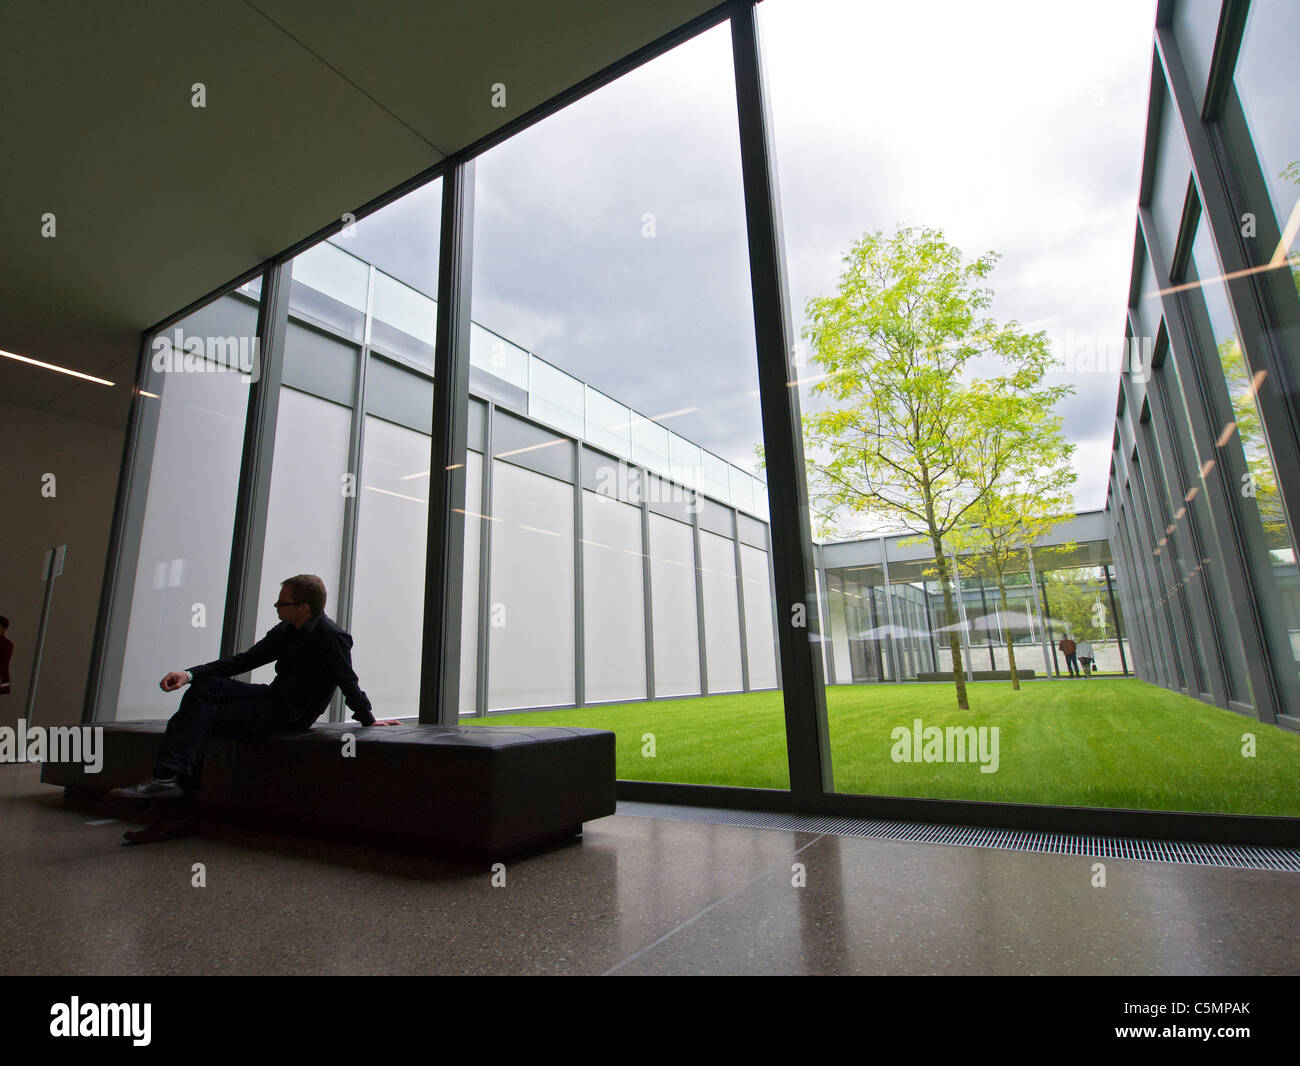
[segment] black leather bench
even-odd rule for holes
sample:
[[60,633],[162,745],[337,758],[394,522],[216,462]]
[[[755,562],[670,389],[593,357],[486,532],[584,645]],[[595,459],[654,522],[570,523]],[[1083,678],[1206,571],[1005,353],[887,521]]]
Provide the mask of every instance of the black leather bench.
[[[581,728],[406,725],[381,727],[318,723],[309,730],[240,741],[213,739],[206,755],[199,812],[227,820],[256,822],[422,844],[434,849],[494,858],[535,849],[580,834],[584,822],[615,813],[615,734],[605,731]],[[80,763],[45,763],[42,768],[42,782],[96,795],[149,778],[165,725],[165,720],[104,724],[102,770],[93,775]],[[346,735],[355,738],[355,755],[344,757]]]

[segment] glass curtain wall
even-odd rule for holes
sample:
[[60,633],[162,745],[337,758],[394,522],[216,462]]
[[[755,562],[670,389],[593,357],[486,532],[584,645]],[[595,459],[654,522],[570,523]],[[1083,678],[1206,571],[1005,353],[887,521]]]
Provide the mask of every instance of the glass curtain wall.
[[[353,635],[353,666],[380,717],[415,717],[418,713],[434,339],[441,180],[434,180],[298,256],[291,265],[292,279],[259,606],[259,633],[277,624],[272,604],[283,579],[297,573],[318,573],[327,587],[326,613]],[[270,665],[254,672],[252,680],[266,683],[275,675]],[[348,717],[336,694],[333,716]]]
[[[1222,267],[1207,227],[1202,220],[1192,247],[1193,268],[1200,283],[1195,291],[1203,300],[1211,335],[1201,338],[1222,378],[1215,378],[1211,395],[1218,400],[1219,436],[1215,444],[1221,453],[1232,452],[1237,464],[1244,464],[1240,506],[1247,522],[1250,548],[1267,557],[1267,568],[1273,575],[1273,587],[1265,592],[1270,624],[1285,628],[1294,660],[1300,663],[1300,582],[1297,578],[1295,542],[1281,498],[1277,471],[1255,397],[1262,380],[1248,371],[1241,349],[1238,331],[1227,297]],[[1225,453],[1205,461],[1227,462]]]
[[[1143,361],[1116,433],[1108,419],[1125,353],[1113,352],[1114,310],[1132,291],[1132,208],[1115,190],[1137,188],[1155,3],[1096,5],[1083,17],[1030,7],[997,15],[939,3],[865,14],[852,4],[764,0],[759,12],[776,140],[799,393],[817,537],[844,540],[907,531],[924,540],[883,562],[827,568],[825,662],[837,688],[828,703],[837,792],[1173,810],[1279,813],[1290,734],[1260,763],[1182,755],[1232,749],[1240,720],[1204,699],[1216,670],[1238,711],[1252,703],[1244,639],[1227,620],[1228,589],[1192,575],[1218,571],[1239,546],[1271,581],[1253,595],[1270,643],[1300,659],[1300,595],[1285,457],[1295,455],[1256,351],[1262,314],[1271,348],[1295,349],[1296,284],[1271,289],[1257,308],[1224,282],[1228,236],[1183,200],[1207,195],[1165,65],[1198,15],[1179,4],[1175,45],[1158,57],[1142,221],[1177,267],[1142,265],[1130,318],[1137,348],[1186,331],[1213,371],[1207,383],[1181,359]],[[730,33],[722,24],[518,134],[477,158],[460,708],[466,721],[597,726],[617,732],[620,778],[788,788]],[[301,571],[325,578],[331,615],[355,636],[354,665],[381,716],[415,716],[420,684],[441,185],[434,181],[295,258],[272,456],[265,542],[261,544],[257,628],[270,628],[279,581]],[[135,570],[117,717],[162,717],[174,710],[157,678],[219,654],[244,437],[260,280],[187,317],[155,352],[142,402],[158,407]],[[1295,14],[1256,2],[1214,131],[1215,170],[1265,205],[1269,249],[1248,248],[1252,271],[1297,277],[1295,73],[1276,53]],[[1071,446],[1040,453],[1026,435],[1004,453],[997,488],[1026,512],[1050,498],[1061,521],[1110,499],[1114,554],[1045,553],[990,574],[995,514],[975,451],[999,446],[990,427],[1012,425],[1005,402],[1029,384],[1063,390],[1032,415]],[[1243,472],[1244,541],[1228,545],[1206,479],[1217,463]],[[932,271],[951,296],[942,321],[895,315],[909,278]],[[846,356],[881,343],[950,369],[900,378],[884,359],[860,375]],[[862,42],[925,40],[926,64],[891,46],[862,73]],[[948,411],[964,418],[909,440],[909,425]],[[1019,692],[995,677],[1009,665],[1009,642],[1026,684]],[[1094,654],[1082,684],[1065,665],[1083,646]],[[1150,684],[1126,678],[1136,649]],[[1203,410],[1216,420],[1213,448],[1204,445]],[[863,93],[901,105],[861,109]],[[1027,77],[1053,91],[1026,97]],[[1224,631],[1204,632],[1205,606]]]
[[[729,26],[704,33],[484,153],[475,162],[472,391],[491,396],[487,417],[486,533],[487,689],[480,702],[484,722],[611,727],[617,734],[620,778],[788,788],[782,700],[777,678],[765,490],[756,451],[762,437]],[[648,116],[648,123],[628,124],[630,114]]]

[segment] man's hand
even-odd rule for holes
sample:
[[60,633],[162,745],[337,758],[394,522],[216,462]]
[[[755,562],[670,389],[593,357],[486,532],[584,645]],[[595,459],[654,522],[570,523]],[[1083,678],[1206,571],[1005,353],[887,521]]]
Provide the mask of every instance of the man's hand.
[[397,726],[403,724],[400,720],[377,720],[372,723],[373,726]]
[[182,687],[190,681],[186,671],[179,672],[169,672],[160,682],[160,688],[166,692],[172,692]]

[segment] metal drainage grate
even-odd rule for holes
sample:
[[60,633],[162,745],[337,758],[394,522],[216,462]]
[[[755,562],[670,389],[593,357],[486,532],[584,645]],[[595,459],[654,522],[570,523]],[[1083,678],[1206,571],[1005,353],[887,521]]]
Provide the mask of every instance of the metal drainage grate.
[[617,814],[731,826],[886,839],[917,843],[926,843],[1190,864],[1217,867],[1300,872],[1300,850],[1279,848],[1073,835],[1061,833],[810,816],[768,812],[754,812],[625,801],[618,802]]

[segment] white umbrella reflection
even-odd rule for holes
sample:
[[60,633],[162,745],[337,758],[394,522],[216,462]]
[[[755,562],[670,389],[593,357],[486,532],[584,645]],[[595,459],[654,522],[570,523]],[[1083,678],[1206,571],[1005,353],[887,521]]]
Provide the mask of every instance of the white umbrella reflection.
[[[1037,616],[1017,611],[1004,612],[987,614],[971,621],[959,622],[950,626],[938,628],[935,632],[967,631],[986,632],[991,631],[1000,633],[1006,628],[1034,631],[1041,625]],[[1049,626],[1064,631],[1067,624],[1060,620],[1047,618],[1046,621]]]
[[851,635],[851,639],[879,639],[889,636],[901,638],[911,636],[928,638],[930,634],[924,630],[918,630],[894,624],[885,624]]

